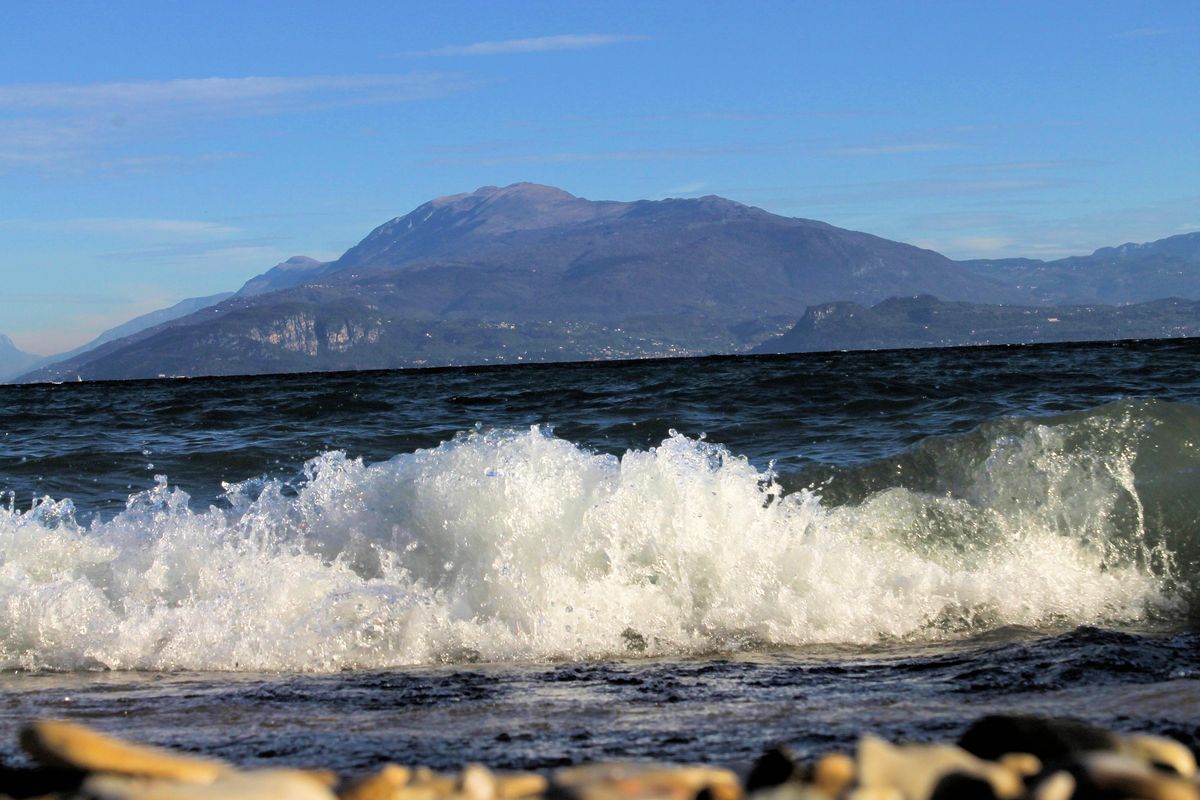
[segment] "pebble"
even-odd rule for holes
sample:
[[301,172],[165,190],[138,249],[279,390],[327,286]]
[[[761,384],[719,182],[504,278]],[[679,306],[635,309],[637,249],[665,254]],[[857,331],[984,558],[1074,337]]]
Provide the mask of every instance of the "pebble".
[[26,727],[20,734],[21,747],[43,766],[69,768],[85,772],[100,771],[127,775],[168,778],[193,783],[210,783],[229,768],[219,761],[181,755],[163,749],[131,744],[75,723],[58,720],[39,720]]
[[98,774],[88,778],[82,786],[81,794],[91,800],[336,800],[335,796],[321,780],[304,771],[295,770],[228,771],[209,783],[197,783],[161,778],[134,777],[115,774]]
[[1117,734],[1079,722],[1000,714],[982,719],[970,727],[958,744],[895,744],[870,735],[860,739],[855,756],[832,751],[806,764],[781,747],[764,753],[743,782],[729,770],[709,766],[638,762],[598,763],[560,769],[550,775],[494,772],[482,764],[467,764],[458,774],[438,773],[425,767],[388,763],[369,773],[342,781],[330,771],[294,769],[240,769],[227,763],[126,742],[71,721],[37,720],[20,733],[21,746],[39,765],[19,768],[0,767],[0,799],[41,797],[50,800],[1110,800],[1200,800],[1200,781],[1194,753],[1177,741],[1162,736]]
[[549,797],[571,800],[693,800],[703,791],[713,800],[740,800],[743,794],[738,778],[730,770],[698,766],[678,766],[666,764],[621,762],[589,765],[562,769],[555,773],[549,786]]

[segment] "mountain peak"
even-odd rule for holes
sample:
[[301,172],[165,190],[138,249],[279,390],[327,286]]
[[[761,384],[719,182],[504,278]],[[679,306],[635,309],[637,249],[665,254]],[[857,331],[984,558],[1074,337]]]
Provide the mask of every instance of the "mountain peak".
[[303,269],[312,269],[323,263],[313,258],[301,255],[297,255],[289,258],[275,266],[274,269],[286,270]]
[[269,270],[248,280],[235,294],[242,296],[252,296],[299,285],[317,274],[317,270],[326,264],[307,256],[297,255],[277,264]]
[[579,200],[576,196],[556,187],[528,182],[519,182],[503,187],[489,185],[481,187],[471,192],[454,194],[436,198],[425,205],[435,208],[450,206],[469,200],[472,205],[482,202],[494,202],[507,199],[514,199],[529,202],[569,202]]

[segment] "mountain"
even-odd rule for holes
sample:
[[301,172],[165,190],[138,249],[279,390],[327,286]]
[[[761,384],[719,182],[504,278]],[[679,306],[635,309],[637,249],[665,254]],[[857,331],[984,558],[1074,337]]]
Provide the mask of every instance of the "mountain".
[[736,323],[775,317],[794,319],[798,299],[816,296],[872,302],[905,291],[911,286],[956,298],[1005,289],[997,280],[968,275],[941,254],[810,220],[787,218],[717,197],[628,202],[591,202],[551,187],[520,183],[503,189],[488,186],[472,193],[437,199],[385,224],[324,269],[313,283],[394,280],[403,282],[407,309],[440,317],[466,318],[500,314],[502,319],[554,319],[566,315],[609,320],[623,316],[712,313]]
[[[438,198],[383,224],[333,262],[291,259],[248,283],[236,295],[202,311],[152,327],[30,375],[29,379],[154,377],[158,375],[210,375],[743,352],[792,327],[804,308],[837,301],[869,306],[891,297],[930,294],[947,301],[1038,306],[1058,302],[1047,298],[1069,290],[1070,276],[1085,269],[1079,263],[1020,260],[958,263],[932,251],[811,220],[784,217],[718,197],[627,202],[586,200],[549,186],[516,184]],[[1188,259],[1197,249],[1190,240],[1164,245],[1124,246],[1124,257],[1097,250],[1090,258],[1156,269],[1168,259]]]
[[1188,337],[1200,336],[1200,302],[1171,298],[1124,306],[1092,305],[1036,307],[947,302],[928,295],[888,299],[869,308],[856,303],[840,302],[810,306],[793,329],[756,347],[753,353],[781,353],[936,347],[948,346]]
[[243,297],[263,294],[300,285],[310,279],[325,263],[303,256],[294,256],[278,264],[266,272],[248,280],[235,294]]
[[1117,247],[1100,248],[1087,256],[1071,257],[1048,262],[1029,259],[977,260],[960,262],[967,271],[980,276],[1000,280],[1024,294],[1029,302],[1045,305],[1065,303],[1083,304],[1090,303],[1119,304],[1136,303],[1173,296],[1200,298],[1200,233],[1188,233],[1145,244],[1128,243]]
[[[211,307],[232,296],[252,296],[298,285],[303,282],[325,263],[303,256],[295,256],[250,279],[236,292],[224,292],[203,297],[188,298],[169,307],[146,313],[105,331],[89,342],[71,350],[45,357],[35,357],[34,361],[7,372],[0,368],[0,381],[6,376],[14,376],[30,370],[38,370],[92,351],[109,342],[131,336],[149,328],[189,315],[202,309]],[[59,374],[65,374],[60,367]]]
[[[27,370],[39,370],[89,352],[108,342],[121,339],[162,323],[189,315],[201,309],[214,305],[234,294],[226,292],[204,297],[186,299],[171,306],[141,315],[103,332],[94,339],[83,345],[65,352],[45,357],[38,357],[35,362],[8,374],[14,377]],[[0,378],[4,378],[4,373],[0,370]]]
[[9,376],[15,376],[33,367],[43,357],[19,350],[7,335],[0,334],[0,381]]

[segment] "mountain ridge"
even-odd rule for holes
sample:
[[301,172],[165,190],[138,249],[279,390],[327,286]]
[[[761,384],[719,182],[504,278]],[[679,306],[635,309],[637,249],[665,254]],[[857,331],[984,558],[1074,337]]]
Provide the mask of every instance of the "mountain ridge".
[[753,354],[763,354],[940,347],[1194,337],[1200,336],[1200,301],[1170,298],[1120,306],[1110,305],[1017,306],[943,301],[928,295],[890,298],[868,308],[853,302],[837,302],[810,306],[792,329],[751,349]]
[[[1070,299],[1070,278],[1090,263],[1129,263],[1142,275],[1186,272],[1195,240],[1102,248],[1083,261],[1047,262],[1029,259],[956,262],[934,251],[813,220],[785,217],[720,197],[594,202],[552,187],[523,183],[436,198],[380,225],[333,262],[294,258],[257,277],[275,276],[200,313],[167,322],[122,341],[30,375],[27,379],[140,377],[412,366],[743,352],[794,326],[806,307],[840,300],[869,306],[892,297],[933,294],[947,301],[1048,305],[1057,294]],[[1120,283],[1121,303],[1140,302],[1145,282],[1135,278]],[[1187,271],[1186,292],[1200,298],[1200,270]],[[1092,302],[1100,287],[1093,283],[1076,302]]]

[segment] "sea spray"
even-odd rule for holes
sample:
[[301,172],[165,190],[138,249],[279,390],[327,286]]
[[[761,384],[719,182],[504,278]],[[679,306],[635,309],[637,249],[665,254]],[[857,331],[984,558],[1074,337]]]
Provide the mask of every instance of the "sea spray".
[[917,481],[896,476],[894,459],[860,482],[860,496],[834,502],[807,488],[785,492],[773,474],[716,444],[674,433],[655,447],[618,456],[594,453],[542,429],[473,431],[435,447],[370,465],[334,450],[309,461],[297,487],[262,479],[227,486],[226,502],[202,511],[189,509],[188,496],[159,476],[156,487],[130,496],[126,509],[107,521],[76,522],[70,501],[43,500],[24,512],[12,506],[0,514],[0,667],[331,671],[450,661],[573,659],[710,652],[753,647],[954,637],[1001,625],[1128,624],[1179,611],[1175,582],[1162,569],[1172,558],[1167,541],[1149,542],[1133,476],[1140,423],[1128,435],[1080,445],[1077,419],[1014,422],[928,443],[907,456],[911,468],[941,447],[946,459]]

